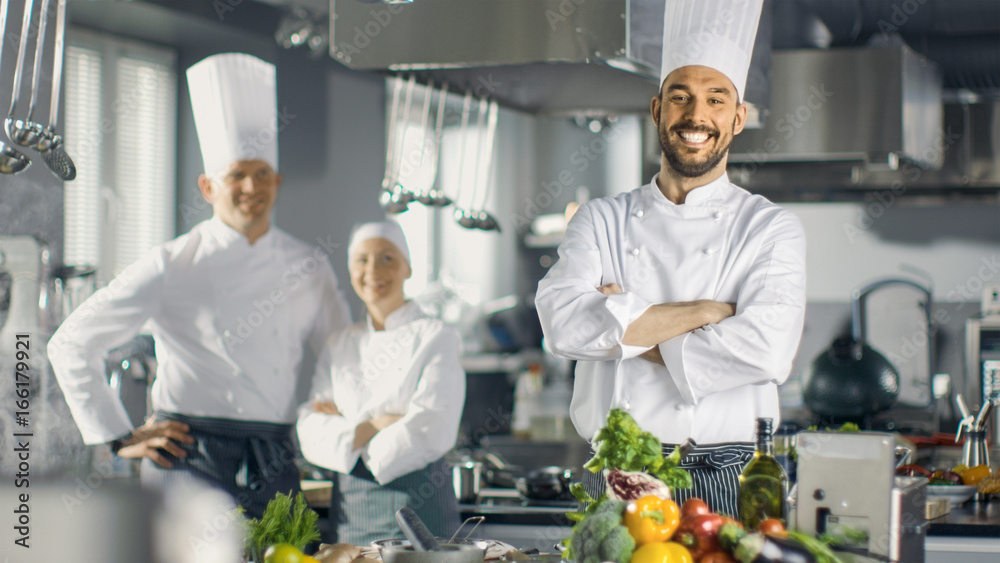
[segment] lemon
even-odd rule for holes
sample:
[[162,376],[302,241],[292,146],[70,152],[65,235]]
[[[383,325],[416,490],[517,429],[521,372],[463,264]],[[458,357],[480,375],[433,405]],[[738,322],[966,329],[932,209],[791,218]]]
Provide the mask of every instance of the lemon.
[[264,563],[303,563],[304,556],[302,552],[292,545],[285,543],[271,545],[265,552]]

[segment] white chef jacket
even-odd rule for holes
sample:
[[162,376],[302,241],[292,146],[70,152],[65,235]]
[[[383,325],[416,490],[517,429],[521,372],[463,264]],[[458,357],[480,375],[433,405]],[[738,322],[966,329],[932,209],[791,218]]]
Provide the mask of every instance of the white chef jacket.
[[[538,285],[535,301],[548,349],[557,356],[578,360],[570,415],[580,435],[589,439],[604,425],[610,407],[624,406],[642,427],[666,443],[680,443],[690,437],[700,444],[753,441],[755,417],[767,416],[779,420],[777,385],[788,377],[802,332],[805,304],[805,235],[797,216],[732,184],[726,175],[688,193],[684,204],[674,204],[658,190],[655,177],[649,184],[628,193],[592,201],[581,207],[570,221],[558,260]],[[621,343],[626,328],[653,304],[701,300],[736,303],[736,315],[668,340],[658,345],[665,367],[638,357],[646,349]],[[596,288],[613,281],[624,293],[605,297]]]
[[[313,395],[317,400],[332,400],[341,414],[331,415],[314,412],[310,404],[300,407],[297,431],[303,456],[312,463],[343,473],[350,473],[360,457],[380,484],[385,484],[438,460],[454,446],[465,399],[465,374],[460,362],[461,346],[457,332],[439,320],[427,316],[416,303],[409,301],[386,318],[384,331],[375,331],[369,318],[331,336],[319,360]],[[403,415],[401,419],[377,433],[363,448],[353,449],[355,429],[359,423],[387,414]]]
[[294,422],[297,404],[295,398],[297,374],[307,340],[317,352],[330,334],[350,323],[350,313],[323,248],[304,243],[272,225],[253,245],[240,233],[214,217],[195,226],[190,232],[155,248],[86,301],[66,319],[48,343],[49,358],[73,416],[87,444],[105,443],[128,432],[132,427],[124,407],[105,376],[105,356],[109,351],[131,340],[145,325],[154,337],[158,367],[151,394],[152,408],[188,415],[282,423]]

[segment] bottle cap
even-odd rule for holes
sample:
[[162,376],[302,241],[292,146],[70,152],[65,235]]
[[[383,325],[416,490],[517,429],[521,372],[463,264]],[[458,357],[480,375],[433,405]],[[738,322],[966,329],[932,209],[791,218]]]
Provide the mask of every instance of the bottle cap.
[[764,433],[769,435],[772,434],[773,426],[773,419],[769,417],[761,417],[757,419],[757,433]]

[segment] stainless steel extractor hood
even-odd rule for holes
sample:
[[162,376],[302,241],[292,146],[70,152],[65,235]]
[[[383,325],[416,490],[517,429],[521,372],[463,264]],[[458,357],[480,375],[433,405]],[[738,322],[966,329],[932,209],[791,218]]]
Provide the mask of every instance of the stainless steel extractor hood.
[[772,95],[769,114],[763,128],[745,131],[734,139],[729,159],[730,163],[770,163],[824,161],[856,161],[875,168],[897,169],[902,162],[911,162],[927,169],[939,169],[942,164],[943,110],[941,76],[938,66],[903,45],[888,47],[871,47],[774,51],[772,57]]
[[[659,84],[664,5],[662,0],[425,0],[408,3],[373,3],[354,0],[331,0],[330,56],[353,69],[380,71],[416,71],[423,78],[449,82],[455,89],[471,89],[478,95],[490,95],[506,106],[535,114],[646,113]],[[763,17],[748,83],[747,101],[765,106],[768,98],[766,73],[770,54],[770,27]]]

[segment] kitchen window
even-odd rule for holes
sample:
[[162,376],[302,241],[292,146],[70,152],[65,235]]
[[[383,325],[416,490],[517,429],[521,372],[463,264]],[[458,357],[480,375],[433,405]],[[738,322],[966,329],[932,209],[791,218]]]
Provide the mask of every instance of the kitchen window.
[[65,135],[67,151],[75,160],[78,171],[76,180],[64,183],[64,261],[68,264],[97,265],[99,282],[103,285],[154,246],[173,238],[175,230],[177,75],[175,51],[126,39],[74,30],[68,37],[65,61]]

